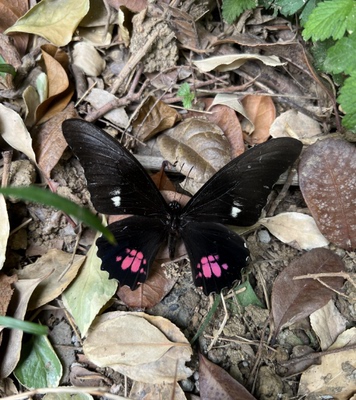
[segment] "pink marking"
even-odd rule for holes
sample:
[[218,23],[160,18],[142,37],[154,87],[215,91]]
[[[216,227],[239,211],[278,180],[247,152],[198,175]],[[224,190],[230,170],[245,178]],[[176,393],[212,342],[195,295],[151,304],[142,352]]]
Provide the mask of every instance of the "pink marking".
[[227,270],[229,266],[225,263],[220,265],[218,261],[220,256],[216,255],[210,255],[206,257],[205,256],[201,258],[201,266],[198,262],[197,268],[200,269],[200,267],[202,267],[202,273],[205,278],[211,278],[213,274],[215,277],[220,277],[222,273],[222,269]]
[[118,262],[122,260],[122,257],[121,256],[117,256],[116,258],[116,262]]
[[[144,268],[140,268],[142,264],[146,265],[147,261],[144,257],[143,253],[138,251],[135,249],[126,249],[127,256],[124,258],[121,264],[121,268],[124,270],[129,269],[131,269],[131,272],[135,273],[139,271],[141,273],[145,273],[145,272]],[[115,261],[121,261],[123,257],[118,256]]]

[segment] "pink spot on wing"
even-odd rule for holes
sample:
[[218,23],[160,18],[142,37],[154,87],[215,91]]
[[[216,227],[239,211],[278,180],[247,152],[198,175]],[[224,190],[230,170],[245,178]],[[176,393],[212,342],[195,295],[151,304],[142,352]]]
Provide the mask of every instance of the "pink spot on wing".
[[[229,266],[225,263],[221,264],[219,262],[219,256],[217,255],[208,255],[207,257],[205,256],[201,258],[201,264],[199,263],[198,262],[197,269],[202,269],[202,275],[206,278],[211,278],[214,274],[214,276],[219,278],[220,277],[222,273],[222,269],[227,270]],[[199,272],[198,276],[200,277],[201,273]]]
[[123,261],[121,263],[121,268],[124,270],[130,269],[132,273],[134,273],[138,272],[141,274],[146,274],[145,268],[141,268],[142,265],[146,265],[147,261],[144,257],[143,253],[135,249],[128,249],[128,248],[125,250],[127,255],[124,258],[120,256],[115,257],[117,262]]

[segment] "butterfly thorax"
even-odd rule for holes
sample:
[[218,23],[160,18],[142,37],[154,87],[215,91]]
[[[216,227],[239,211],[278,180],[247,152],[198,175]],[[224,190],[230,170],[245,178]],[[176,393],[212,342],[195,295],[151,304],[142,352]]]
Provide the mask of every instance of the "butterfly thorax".
[[168,238],[168,243],[169,255],[172,260],[174,258],[176,245],[180,237],[180,219],[182,206],[176,201],[171,201],[168,205],[170,209],[169,231]]

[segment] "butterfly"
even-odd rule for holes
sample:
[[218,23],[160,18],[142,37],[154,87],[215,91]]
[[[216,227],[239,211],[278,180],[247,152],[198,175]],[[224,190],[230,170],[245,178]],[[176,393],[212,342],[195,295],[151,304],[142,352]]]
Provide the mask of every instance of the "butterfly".
[[177,201],[167,203],[144,168],[129,151],[111,136],[91,123],[78,119],[67,119],[62,126],[64,137],[83,167],[92,202],[97,211],[103,214],[115,215],[126,214],[130,216],[107,226],[115,237],[117,244],[112,246],[103,236],[97,239],[98,255],[102,261],[101,269],[109,272],[109,277],[117,279],[121,285],[127,285],[133,290],[146,281],[150,268],[162,244],[168,244],[170,259],[174,258],[176,245],[179,240],[183,241],[190,260],[194,283],[207,295],[213,292],[220,293],[223,288],[230,288],[236,280],[241,279],[241,269],[246,266],[249,258],[249,252],[243,239],[224,225],[249,226],[257,222],[269,194],[278,177],[298,158],[302,148],[302,143],[296,139],[288,138],[273,139],[252,148],[230,162],[211,177],[183,208]]

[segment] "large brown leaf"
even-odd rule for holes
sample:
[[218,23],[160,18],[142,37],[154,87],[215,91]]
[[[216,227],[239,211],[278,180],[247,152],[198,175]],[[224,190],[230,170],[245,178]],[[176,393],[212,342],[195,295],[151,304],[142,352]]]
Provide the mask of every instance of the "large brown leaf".
[[326,238],[335,244],[345,249],[350,250],[356,248],[356,147],[352,144],[340,139],[327,139],[315,143],[306,150],[303,155],[299,167],[299,179],[300,187],[306,202],[320,230]]
[[[331,299],[333,292],[329,289],[317,281],[312,279],[308,279],[294,280],[293,278],[300,275],[337,272],[344,271],[344,265],[341,259],[334,253],[328,249],[320,248],[312,250],[301,257],[295,260],[286,268],[282,272],[277,278],[273,287],[272,294],[272,311],[275,327],[275,335],[277,335],[280,329],[306,317],[318,309],[322,307]],[[343,278],[334,277],[322,278],[326,284],[332,288],[336,289],[340,289],[344,282]]]

